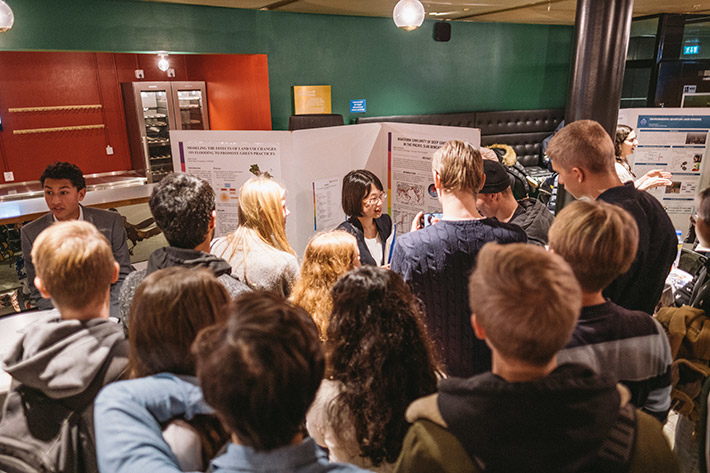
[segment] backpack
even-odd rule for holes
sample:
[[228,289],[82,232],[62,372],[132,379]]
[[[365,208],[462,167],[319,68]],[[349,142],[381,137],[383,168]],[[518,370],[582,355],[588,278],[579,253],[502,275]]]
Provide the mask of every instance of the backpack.
[[105,364],[97,374],[89,387],[83,392],[71,397],[62,399],[52,399],[39,390],[17,383],[13,379],[13,387],[7,398],[0,426],[0,470],[4,473],[89,473],[98,472],[96,461],[93,420],[93,402],[100,389],[105,385],[122,377],[126,369],[126,355],[118,356],[116,347],[124,344],[115,344],[111,351],[111,361]]

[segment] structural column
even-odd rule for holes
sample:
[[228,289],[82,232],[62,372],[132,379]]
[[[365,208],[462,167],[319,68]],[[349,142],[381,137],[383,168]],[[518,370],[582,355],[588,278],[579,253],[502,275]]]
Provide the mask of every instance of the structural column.
[[[598,121],[613,138],[617,122],[632,16],[633,0],[578,0],[577,5],[575,27],[575,46],[573,54],[565,119],[566,124],[581,119],[590,119]],[[557,209],[561,209],[571,198],[565,191],[558,194]]]

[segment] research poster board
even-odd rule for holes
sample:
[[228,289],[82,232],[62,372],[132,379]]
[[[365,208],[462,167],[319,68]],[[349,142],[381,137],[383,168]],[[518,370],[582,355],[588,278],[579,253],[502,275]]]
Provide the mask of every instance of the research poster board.
[[[340,203],[342,177],[352,169],[367,169],[379,176],[388,192],[387,210],[392,216],[408,221],[401,225],[401,231],[409,231],[412,217],[419,211],[441,211],[438,200],[430,195],[418,201],[417,193],[425,192],[433,182],[431,174],[431,158],[435,150],[448,139],[467,140],[477,147],[480,143],[480,131],[472,128],[435,126],[400,123],[371,123],[292,131],[171,131],[171,138],[174,169],[205,177],[211,184],[216,192],[218,236],[229,233],[235,229],[239,187],[254,174],[256,165],[261,172],[268,172],[287,188],[286,198],[291,214],[287,220],[287,234],[290,242],[299,256],[303,254],[308,241],[317,231],[331,230],[345,219]],[[415,184],[419,188],[404,190],[408,183]]]
[[648,190],[663,204],[676,228],[686,233],[689,226],[689,217],[694,211],[694,198],[698,191],[710,181],[707,175],[710,169],[707,165],[709,156],[710,108],[685,109],[675,108],[655,108],[651,109],[625,109],[620,111],[619,123],[628,125],[635,129],[638,141],[638,145],[630,160],[634,174],[639,178],[651,170],[657,169],[672,172],[672,185]]
[[428,130],[400,130],[387,132],[387,151],[390,182],[389,186],[390,206],[390,213],[399,234],[409,232],[413,218],[421,211],[427,213],[442,211],[434,185],[432,173],[432,161],[433,153],[451,139],[458,139],[471,142],[475,146],[480,146],[480,130],[468,128],[446,127],[438,127],[437,133],[427,133]]

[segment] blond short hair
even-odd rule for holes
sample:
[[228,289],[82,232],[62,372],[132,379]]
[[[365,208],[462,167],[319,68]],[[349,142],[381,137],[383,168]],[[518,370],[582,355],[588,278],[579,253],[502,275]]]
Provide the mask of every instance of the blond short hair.
[[614,144],[608,133],[598,122],[591,120],[579,120],[564,126],[550,141],[547,152],[553,163],[553,167],[560,167],[567,170],[577,167],[583,168],[593,173],[601,173],[614,172],[615,154]]
[[540,247],[524,244],[507,244],[487,243],[479,253],[476,267],[469,280],[469,301],[471,310],[486,333],[486,338],[496,351],[507,358],[541,366],[547,364],[567,343],[577,322],[581,308],[581,290],[569,265],[560,257]]
[[563,209],[557,216],[548,232],[549,248],[564,258],[571,266],[583,290],[590,293],[600,291],[609,285],[617,276],[626,272],[630,267],[635,258],[638,246],[639,234],[636,220],[623,208],[602,201],[576,201]]
[[72,309],[81,309],[107,296],[115,271],[115,260],[109,243],[93,224],[83,221],[57,222],[42,231],[34,242],[31,253],[37,276],[41,279],[43,286],[57,306]]
[[448,191],[467,191],[477,194],[482,186],[484,173],[483,162],[480,152],[469,143],[457,140],[452,140],[447,142],[433,154],[432,169],[439,174],[441,188]]

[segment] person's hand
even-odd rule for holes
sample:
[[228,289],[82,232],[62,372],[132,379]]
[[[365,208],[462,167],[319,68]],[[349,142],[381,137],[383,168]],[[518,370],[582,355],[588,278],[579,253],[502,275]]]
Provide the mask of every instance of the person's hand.
[[423,228],[424,227],[423,222],[423,217],[424,213],[425,212],[421,211],[417,213],[412,222],[410,231],[414,232],[415,231]]
[[672,179],[672,173],[659,169],[655,169],[650,171],[649,171],[644,175],[648,178],[660,178],[668,180]]
[[[655,187],[669,186],[674,183],[670,179],[671,173],[664,171],[650,171],[643,177],[647,177],[638,187],[639,190],[646,191]],[[660,175],[653,176],[649,176],[649,174],[657,172]]]
[[646,180],[637,188],[640,190],[647,190],[652,188],[664,186],[668,186],[672,185],[672,181],[662,178],[654,177]]

